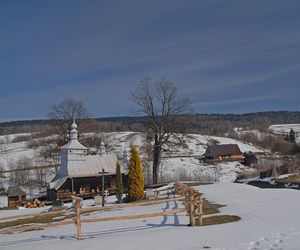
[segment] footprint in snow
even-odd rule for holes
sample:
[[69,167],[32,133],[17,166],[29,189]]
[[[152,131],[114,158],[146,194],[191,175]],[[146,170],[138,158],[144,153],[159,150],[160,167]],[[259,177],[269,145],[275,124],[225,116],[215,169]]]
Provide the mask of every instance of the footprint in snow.
[[250,242],[249,245],[252,246],[257,245],[258,247],[259,243],[259,242],[252,241],[254,242]]
[[250,242],[249,245],[248,250],[259,250],[258,245],[259,247],[259,242],[252,241],[254,242]]

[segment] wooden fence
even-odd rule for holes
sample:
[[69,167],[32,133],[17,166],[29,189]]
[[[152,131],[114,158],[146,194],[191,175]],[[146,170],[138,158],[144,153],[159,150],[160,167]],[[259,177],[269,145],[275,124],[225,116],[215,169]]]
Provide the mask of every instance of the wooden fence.
[[187,213],[190,218],[190,225],[193,226],[202,226],[203,224],[202,215],[203,217],[203,210],[202,205],[203,207],[202,193],[201,193],[197,190],[186,185],[182,183],[175,183],[174,185],[176,194],[180,195],[185,197],[184,198],[183,203],[187,212]]
[[[81,223],[99,222],[103,221],[124,220],[131,219],[146,218],[155,217],[173,214],[181,212],[186,211],[189,216],[190,220],[190,226],[202,226],[203,224],[202,215],[203,217],[203,210],[202,206],[203,206],[202,194],[197,190],[186,185],[182,183],[175,183],[174,186],[176,194],[183,197],[183,198],[180,197],[168,199],[164,199],[159,201],[149,201],[144,203],[144,205],[156,204],[161,203],[168,201],[182,200],[185,208],[181,208],[167,211],[147,214],[135,215],[129,215],[109,217],[102,218],[86,219],[80,219],[80,211],[82,210],[80,207],[80,198],[74,197],[76,201],[75,203],[76,217],[77,239],[80,240],[82,239],[81,227]],[[94,211],[97,209],[85,209],[85,211]],[[122,204],[119,205],[122,206]]]
[[[101,222],[105,221],[124,220],[132,219],[147,218],[162,216],[169,215],[181,212],[183,212],[187,209],[183,208],[175,209],[162,212],[150,213],[146,214],[134,215],[126,215],[120,216],[106,217],[90,219],[80,219],[80,211],[82,210],[86,212],[87,211],[95,211],[100,210],[95,208],[89,209],[84,209],[84,210],[80,208],[81,204],[80,205],[81,199],[78,197],[73,197],[75,200],[76,221],[77,237],[78,241],[83,239],[81,231],[81,223]],[[150,205],[162,203],[169,201],[183,200],[182,199],[181,197],[176,197],[178,198],[164,199],[160,200],[148,201],[141,203],[144,205]],[[135,206],[134,202],[132,205]]]
[[[120,204],[103,207],[87,208],[81,208],[81,198],[72,196],[75,202],[75,210],[76,218],[69,220],[44,224],[34,225],[28,225],[25,227],[16,227],[18,228],[0,230],[0,234],[3,233],[11,233],[22,232],[30,230],[37,230],[45,228],[71,224],[75,223],[77,232],[77,240],[82,240],[83,239],[82,235],[81,224],[84,223],[100,222],[105,221],[123,220],[143,218],[148,218],[169,215],[177,213],[186,211],[190,218],[190,226],[202,226],[202,194],[198,191],[184,184],[180,183],[176,183],[174,186],[174,190],[179,197],[160,199],[151,200],[133,203]],[[151,205],[163,203],[171,201],[182,201],[185,207],[186,208],[182,208],[153,213],[134,215],[125,215],[121,216],[107,217],[88,219],[81,219],[81,214],[83,213],[120,208],[135,206]]]

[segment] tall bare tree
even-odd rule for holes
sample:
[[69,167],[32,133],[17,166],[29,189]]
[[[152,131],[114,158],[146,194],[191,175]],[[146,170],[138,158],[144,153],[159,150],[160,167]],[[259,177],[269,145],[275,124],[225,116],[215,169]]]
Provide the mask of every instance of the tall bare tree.
[[85,119],[89,117],[89,113],[87,109],[83,103],[72,98],[63,98],[65,99],[61,102],[57,104],[52,105],[47,115],[48,119],[52,120],[54,123],[58,128],[61,139],[61,143],[65,143],[67,140],[70,127],[73,118],[77,118],[76,122],[79,126],[83,118],[84,119]]
[[31,182],[30,173],[30,169],[28,168],[32,167],[32,163],[31,159],[25,156],[20,158],[19,158],[15,161],[10,163],[9,168],[11,170],[10,174],[10,178],[13,180],[13,184],[16,186],[23,185],[30,185],[32,181]]
[[147,116],[148,120],[148,136],[153,142],[153,183],[158,183],[158,176],[161,159],[162,150],[164,145],[169,142],[171,136],[177,132],[177,124],[176,122],[179,115],[187,113],[190,109],[190,102],[188,98],[181,99],[176,96],[177,89],[172,82],[162,79],[153,84],[150,78],[144,78],[140,83],[138,87],[132,96],[136,104],[141,108],[139,111]]

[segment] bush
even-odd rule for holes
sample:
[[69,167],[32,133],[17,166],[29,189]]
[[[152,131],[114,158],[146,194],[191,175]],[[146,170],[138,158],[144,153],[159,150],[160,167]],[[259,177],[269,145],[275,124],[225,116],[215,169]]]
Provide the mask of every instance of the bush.
[[118,200],[119,204],[120,203],[122,202],[123,194],[123,186],[122,175],[120,165],[117,161],[116,168],[116,196]]

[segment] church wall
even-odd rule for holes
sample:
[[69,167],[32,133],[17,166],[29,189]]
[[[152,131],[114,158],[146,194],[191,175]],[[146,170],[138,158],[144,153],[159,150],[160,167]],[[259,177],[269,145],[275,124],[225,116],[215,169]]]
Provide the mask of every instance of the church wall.
[[[76,196],[83,197],[93,196],[101,193],[102,183],[102,176],[98,176],[94,177],[87,177],[69,178],[61,185],[57,191],[53,190],[54,189],[49,189],[47,193],[48,197],[48,200],[54,200],[58,198],[61,199],[71,198],[72,195]],[[107,189],[111,195],[112,194],[115,193],[116,175],[106,175],[104,181],[105,179],[105,190]],[[127,176],[123,175],[123,179],[124,189],[126,188],[127,184]],[[72,192],[72,185],[73,187],[73,195]]]

